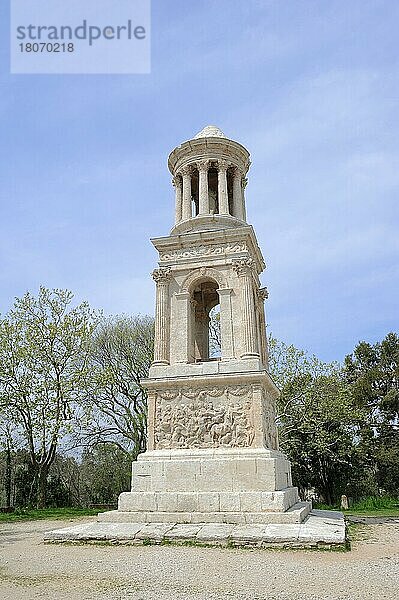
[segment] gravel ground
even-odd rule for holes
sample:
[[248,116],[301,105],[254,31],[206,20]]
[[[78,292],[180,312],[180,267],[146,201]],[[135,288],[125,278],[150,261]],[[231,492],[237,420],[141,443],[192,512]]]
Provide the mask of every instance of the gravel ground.
[[399,521],[357,526],[351,552],[259,550],[170,546],[48,545],[41,542],[44,531],[88,520],[87,518],[64,521],[41,521],[0,525],[0,596],[1,600],[196,600],[275,600],[319,600],[386,599],[399,600]]

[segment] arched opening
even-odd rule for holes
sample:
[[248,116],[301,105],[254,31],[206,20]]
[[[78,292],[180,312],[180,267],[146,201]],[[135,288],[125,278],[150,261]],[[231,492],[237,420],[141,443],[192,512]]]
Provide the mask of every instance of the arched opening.
[[220,304],[218,304],[210,310],[209,317],[209,354],[210,360],[215,359],[221,359],[221,338],[220,315]]
[[213,337],[210,335],[211,311],[217,312],[219,304],[218,284],[214,280],[206,279],[194,284],[191,294],[192,314],[192,354],[194,362],[203,362],[213,360],[217,360],[220,356],[220,351],[215,346]]
[[194,169],[192,173],[191,180],[191,184],[192,204],[193,204],[192,208],[192,212],[193,216],[198,216],[199,212],[199,176],[198,169]]

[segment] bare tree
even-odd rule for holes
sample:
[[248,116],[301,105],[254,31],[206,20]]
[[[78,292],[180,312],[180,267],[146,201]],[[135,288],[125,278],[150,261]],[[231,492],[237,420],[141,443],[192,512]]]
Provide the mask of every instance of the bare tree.
[[138,454],[144,451],[146,447],[147,396],[141,382],[147,375],[153,356],[154,323],[153,318],[146,316],[132,317],[123,315],[104,319],[96,331],[93,338],[91,359],[92,371],[91,383],[88,393],[86,407],[86,416],[88,420],[87,430],[83,432],[82,443],[89,446],[109,442],[116,444],[135,460]]
[[211,310],[209,315],[210,319],[209,324],[209,333],[210,357],[216,357],[220,356],[221,350],[221,340],[220,317],[220,306],[218,305]]

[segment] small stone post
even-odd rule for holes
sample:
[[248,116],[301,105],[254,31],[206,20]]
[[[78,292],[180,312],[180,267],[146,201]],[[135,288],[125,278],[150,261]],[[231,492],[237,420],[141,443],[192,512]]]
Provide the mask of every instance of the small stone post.
[[342,495],[341,498],[341,509],[344,510],[348,510],[349,508],[349,501],[347,496],[346,495]]

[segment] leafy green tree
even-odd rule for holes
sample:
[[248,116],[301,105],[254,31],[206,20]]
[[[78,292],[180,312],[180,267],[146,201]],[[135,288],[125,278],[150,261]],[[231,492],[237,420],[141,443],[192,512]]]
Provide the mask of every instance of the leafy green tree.
[[48,498],[52,505],[60,507],[73,506],[80,506],[84,505],[84,496],[83,492],[85,488],[85,484],[83,480],[83,474],[81,473],[80,462],[73,456],[69,456],[61,450],[57,455],[51,467],[49,474],[49,479]]
[[15,452],[15,441],[14,426],[7,413],[7,410],[3,408],[0,412],[0,451],[2,455],[1,466],[0,470],[2,475],[2,479],[4,494],[0,494],[0,498],[4,497],[3,503],[4,507],[8,509],[12,506],[12,487],[13,479],[12,475],[13,467],[13,460]]
[[17,298],[12,309],[0,322],[0,399],[3,410],[7,410],[15,426],[25,441],[35,476],[34,481],[37,491],[37,507],[45,507],[49,469],[55,459],[60,442],[70,431],[88,375],[91,341],[97,318],[86,302],[72,308],[73,294],[66,290],[51,290],[41,287],[36,298],[28,292],[21,298]]
[[270,371],[281,392],[277,408],[280,443],[283,450],[291,460],[294,480],[303,493],[313,488],[325,502],[330,504],[343,493],[347,493],[352,475],[355,456],[354,440],[359,416],[353,407],[346,383],[339,363],[324,363],[314,356],[309,357],[306,352],[280,342],[271,336],[269,340],[270,364]]
[[392,494],[399,494],[399,338],[396,333],[389,333],[382,341],[373,345],[362,341],[357,345],[352,354],[347,356],[345,360],[345,376],[349,385],[353,403],[361,413],[362,417],[358,437],[358,447],[370,471],[374,472],[378,487]]
[[80,467],[80,475],[82,483],[81,498],[85,504],[116,504],[120,493],[128,490],[130,486],[131,466],[131,458],[120,448],[113,443],[107,443],[103,444],[99,444],[93,448],[88,448],[84,450]]

